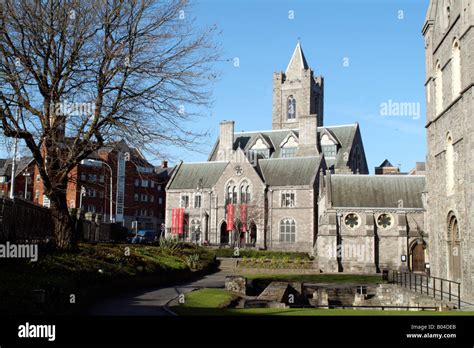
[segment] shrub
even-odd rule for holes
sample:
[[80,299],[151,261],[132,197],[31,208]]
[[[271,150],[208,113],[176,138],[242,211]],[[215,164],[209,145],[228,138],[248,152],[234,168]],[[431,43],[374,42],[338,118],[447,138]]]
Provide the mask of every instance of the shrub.
[[187,255],[185,259],[186,263],[190,269],[194,270],[198,269],[200,257],[199,259],[199,254],[190,254],[192,255]]
[[178,240],[173,238],[161,238],[159,242],[159,247],[160,251],[165,252],[170,254],[174,254],[179,250],[181,249],[180,244]]

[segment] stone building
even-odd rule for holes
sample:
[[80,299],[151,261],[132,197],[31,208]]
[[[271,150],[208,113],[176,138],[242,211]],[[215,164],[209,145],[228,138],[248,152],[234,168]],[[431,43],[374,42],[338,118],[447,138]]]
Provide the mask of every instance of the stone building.
[[[378,178],[369,175],[359,124],[324,126],[324,78],[313,74],[298,42],[285,72],[273,73],[273,103],[272,130],[262,131],[234,132],[234,121],[221,121],[219,136],[206,162],[194,163],[179,163],[167,186],[166,226],[168,235],[177,235],[184,239],[217,245],[238,245],[264,249],[307,252],[320,257],[320,268],[325,271],[374,272],[383,267],[407,268],[412,249],[417,253],[416,269],[425,270],[425,247],[421,193],[424,187],[424,178],[394,175]],[[364,255],[357,255],[355,259],[337,257],[337,249],[349,245],[364,249]],[[359,218],[358,226],[347,228],[337,220],[351,221],[355,215]],[[361,184],[361,191],[357,193],[353,186]],[[420,248],[413,245],[418,237]],[[365,200],[357,202],[360,194]],[[378,228],[377,221],[386,226]]]
[[428,148],[427,161],[427,195],[428,199],[426,219],[427,228],[430,232],[431,271],[432,275],[461,282],[462,294],[465,298],[474,299],[474,253],[474,179],[473,175],[474,151],[474,58],[474,0],[431,0],[423,30],[425,45],[427,118],[426,123]]
[[332,175],[328,173],[321,182],[318,203],[320,213],[319,218],[318,234],[315,253],[319,262],[320,269],[326,272],[335,272],[339,271],[361,273],[372,273],[379,272],[383,269],[402,269],[424,273],[427,260],[427,235],[424,228],[424,209],[422,194],[425,188],[425,177],[413,175],[348,175],[340,174]]

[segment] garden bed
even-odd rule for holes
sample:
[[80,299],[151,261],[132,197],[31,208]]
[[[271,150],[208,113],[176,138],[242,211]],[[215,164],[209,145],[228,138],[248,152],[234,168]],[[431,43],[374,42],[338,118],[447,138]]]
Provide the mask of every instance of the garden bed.
[[151,286],[161,286],[188,281],[211,271],[215,266],[214,254],[204,249],[182,243],[165,247],[122,244],[80,244],[77,252],[59,252],[40,250],[38,262],[33,262],[23,259],[5,259],[0,265],[0,278],[2,282],[0,289],[0,315],[59,314],[67,314],[84,313],[91,304],[101,298],[110,296],[116,293]]

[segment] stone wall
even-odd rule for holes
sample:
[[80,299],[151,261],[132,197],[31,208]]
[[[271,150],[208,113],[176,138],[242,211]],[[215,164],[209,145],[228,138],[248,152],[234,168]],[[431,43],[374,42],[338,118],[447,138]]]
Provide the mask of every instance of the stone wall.
[[[474,300],[474,255],[472,251],[474,247],[474,128],[473,116],[474,104],[474,61],[471,56],[474,51],[474,7],[472,2],[462,1],[451,1],[449,10],[439,1],[431,0],[428,20],[425,24],[423,34],[425,39],[427,112],[427,140],[428,144],[427,167],[427,177],[428,205],[426,219],[430,235],[431,273],[436,276],[462,282],[463,297],[470,301]],[[455,251],[460,257],[461,272],[459,277],[454,273],[449,254],[451,248],[448,233],[448,217],[455,217],[458,223],[460,234],[460,247]],[[455,95],[452,83],[454,70],[453,47],[456,39],[459,43],[461,55],[460,60],[461,91],[459,95]],[[447,157],[448,137],[451,137],[454,151],[452,161]],[[452,190],[447,180],[448,164],[453,168],[453,185]],[[441,105],[437,107],[437,88],[440,84],[442,86]],[[437,73],[438,62],[442,72]]]
[[[286,188],[271,187],[268,192],[269,209],[268,246],[269,250],[278,250],[313,253],[313,246],[316,230],[315,205],[314,198],[315,192],[307,187],[284,187]],[[294,243],[280,241],[280,224],[283,219],[293,219],[296,224],[296,239]],[[281,207],[281,195],[283,191],[293,191],[295,194],[295,207]]]

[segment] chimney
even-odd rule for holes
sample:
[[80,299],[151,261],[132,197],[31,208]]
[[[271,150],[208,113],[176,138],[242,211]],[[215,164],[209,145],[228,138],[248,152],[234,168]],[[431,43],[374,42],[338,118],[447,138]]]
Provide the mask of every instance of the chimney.
[[227,121],[225,120],[220,123],[220,128],[219,145],[217,159],[219,161],[230,161],[232,156],[233,151],[234,135],[234,121]]
[[164,168],[168,168],[168,161],[166,160],[162,160],[161,163],[161,167]]
[[309,156],[313,156],[318,154],[317,145],[317,115],[313,114],[306,116],[301,116],[299,119],[299,148],[297,153],[298,157]]

